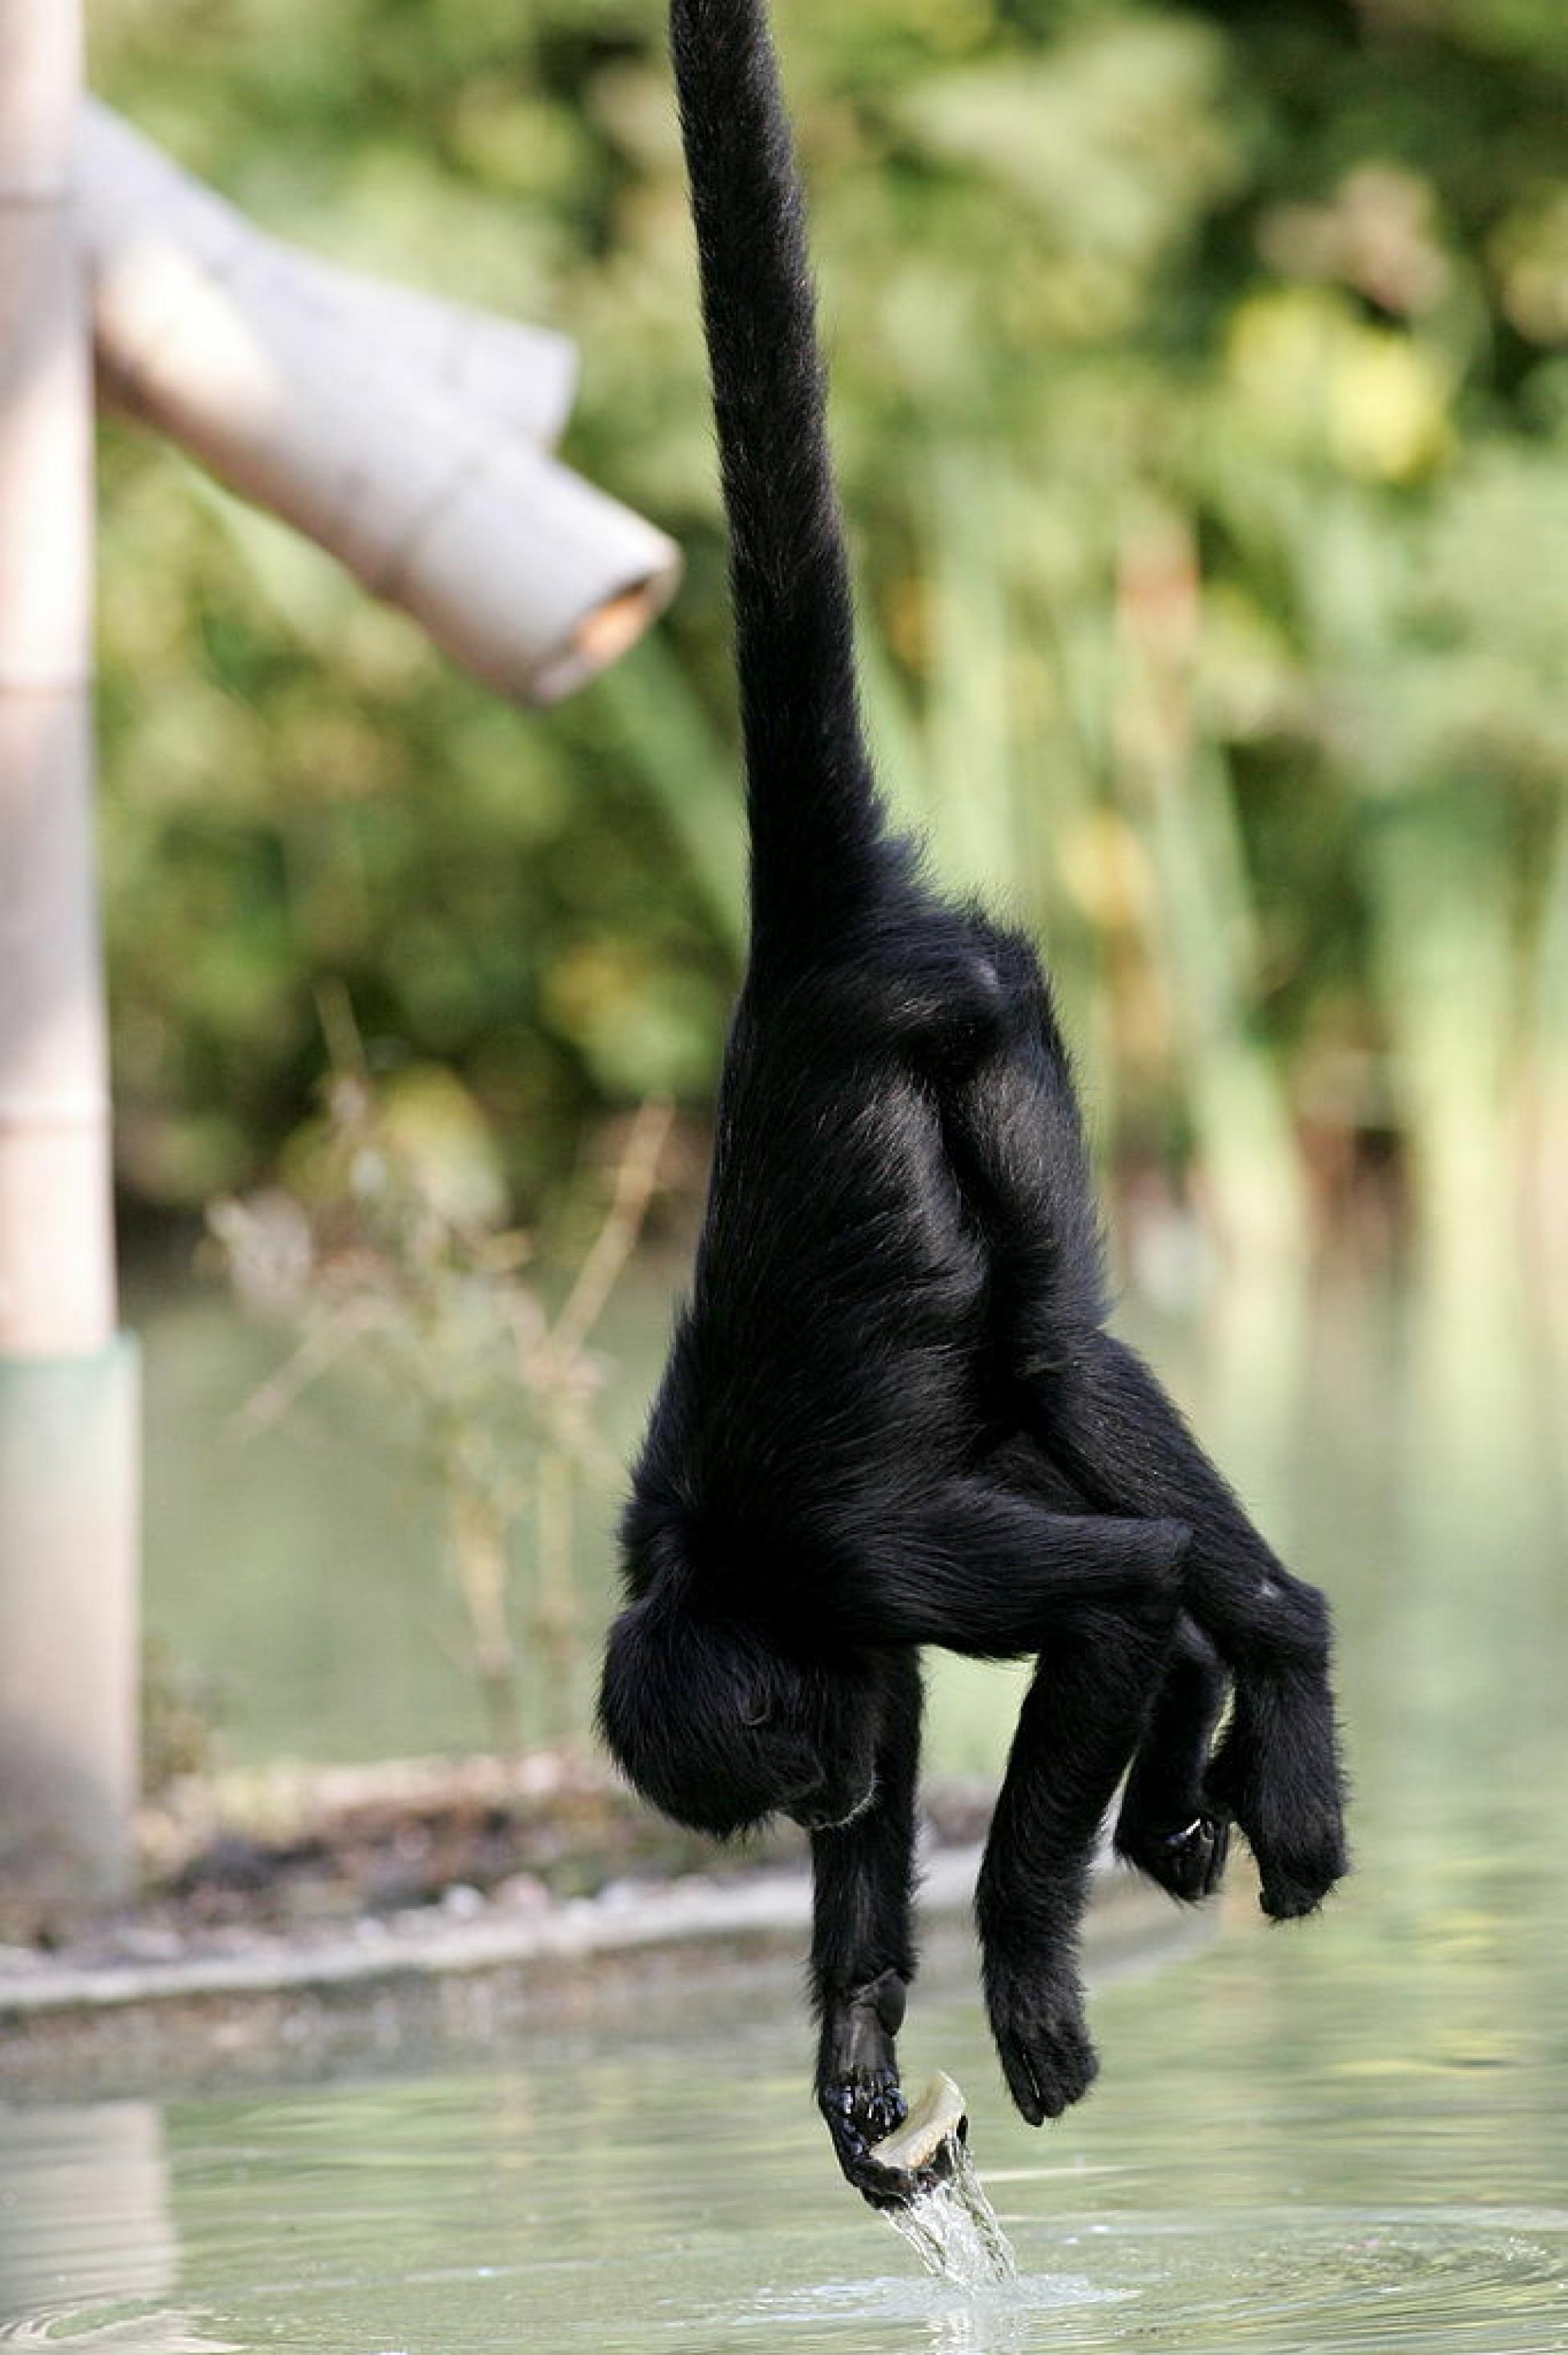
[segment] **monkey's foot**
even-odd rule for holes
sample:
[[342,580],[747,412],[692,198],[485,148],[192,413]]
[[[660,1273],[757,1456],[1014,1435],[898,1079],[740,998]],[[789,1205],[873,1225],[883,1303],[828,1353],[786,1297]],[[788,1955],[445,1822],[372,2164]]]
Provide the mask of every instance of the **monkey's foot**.
[[1316,1912],[1349,1867],[1331,1704],[1327,1693],[1308,1688],[1292,1693],[1238,1694],[1235,1715],[1213,1761],[1208,1795],[1210,1803],[1234,1815],[1259,1867],[1261,1909],[1275,1921],[1299,1918]]
[[1125,1806],[1114,1837],[1117,1853],[1182,1903],[1197,1903],[1213,1894],[1221,1885],[1228,1856],[1231,1823],[1224,1813],[1202,1807],[1181,1828],[1161,1830],[1146,1821],[1136,1809]]
[[987,1973],[989,2007],[993,2036],[1013,2104],[1030,2125],[1040,2126],[1045,2118],[1059,2116],[1087,2092],[1098,2073],[1098,2061],[1089,2037],[1075,1988],[993,1968]]
[[1250,1823],[1245,1816],[1238,1817],[1259,1869],[1261,1910],[1274,1921],[1286,1921],[1314,1914],[1350,1868],[1341,1817],[1337,1807],[1316,1810],[1296,1808],[1284,1825],[1272,1823],[1266,1809]]

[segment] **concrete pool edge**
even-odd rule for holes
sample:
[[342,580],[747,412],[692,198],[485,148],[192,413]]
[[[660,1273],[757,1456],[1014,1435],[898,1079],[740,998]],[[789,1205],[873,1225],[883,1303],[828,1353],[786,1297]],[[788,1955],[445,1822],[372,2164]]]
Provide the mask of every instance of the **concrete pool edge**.
[[[343,2066],[486,2044],[514,2030],[569,2018],[802,1952],[810,1910],[808,1875],[790,1870],[761,1870],[729,1883],[618,1888],[557,1906],[545,1918],[455,1920],[435,1909],[431,1923],[407,1930],[372,1922],[330,1938],[259,1943],[247,1950],[95,1966],[31,1963],[24,1974],[0,1974],[0,2098],[45,2099],[323,2074]],[[1192,1928],[1160,1895],[1105,1861],[1099,1869],[1088,1934],[1091,1960],[1125,1959],[1145,1950],[1164,1952]],[[924,1866],[920,1911],[929,1924],[954,1924],[968,1913],[981,1849],[977,1845],[933,1851]]]

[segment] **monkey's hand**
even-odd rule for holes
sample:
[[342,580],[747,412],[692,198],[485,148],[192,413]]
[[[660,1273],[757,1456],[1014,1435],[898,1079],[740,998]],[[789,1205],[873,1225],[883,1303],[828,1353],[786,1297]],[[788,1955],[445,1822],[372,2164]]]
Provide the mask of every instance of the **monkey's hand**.
[[1098,2063],[1084,2019],[1081,1993],[1075,1978],[1032,1957],[1021,1961],[997,1954],[993,1945],[985,1957],[985,1993],[994,2040],[1012,2098],[1025,2120],[1034,2126],[1060,2115],[1086,2094],[1097,2073]]
[[903,2123],[908,2109],[900,2088],[895,2041],[906,2012],[906,1984],[892,1970],[830,2003],[824,2013],[816,2094],[845,2179],[874,2206],[884,2208],[906,2204],[922,2186],[925,2178],[910,2171],[882,2167],[871,2158],[872,2147]]

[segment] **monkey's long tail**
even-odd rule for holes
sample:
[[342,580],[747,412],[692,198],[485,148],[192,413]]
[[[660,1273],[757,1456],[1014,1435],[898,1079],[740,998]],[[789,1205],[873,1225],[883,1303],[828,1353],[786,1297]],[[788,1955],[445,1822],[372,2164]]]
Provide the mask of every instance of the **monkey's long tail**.
[[763,0],[671,0],[672,43],[694,219],[730,553],[751,842],[753,921],[765,931],[770,909],[787,922],[805,906],[860,899],[885,854],[885,827],[858,710],[849,571],[826,428],[824,370],[818,344],[802,191]]

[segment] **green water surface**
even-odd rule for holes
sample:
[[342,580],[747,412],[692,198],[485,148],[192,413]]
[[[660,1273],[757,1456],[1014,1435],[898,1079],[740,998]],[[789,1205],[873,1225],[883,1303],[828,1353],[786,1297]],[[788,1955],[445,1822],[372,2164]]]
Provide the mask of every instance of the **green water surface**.
[[[1041,2135],[1010,2115],[987,2043],[968,1945],[945,1941],[905,2036],[909,2075],[945,2066],[967,2087],[980,2167],[1019,2253],[1022,2283],[982,2296],[927,2283],[895,2237],[838,2182],[804,2091],[808,2042],[793,1970],[761,1966],[746,1987],[596,2007],[500,2044],[486,2067],[208,2100],[0,2111],[0,2337],[141,2349],[310,2350],[310,2355],[498,2355],[652,2350],[1241,2349],[1298,2355],[1536,2355],[1568,2348],[1568,1583],[1564,1576],[1561,1395],[1535,1346],[1478,1348],[1446,1322],[1356,1306],[1286,1345],[1244,1325],[1173,1358],[1187,1391],[1293,1557],[1333,1591],[1340,1618],[1359,1870],[1319,1923],[1276,1931],[1260,1920],[1244,1858],[1210,1940],[1094,1991],[1104,2076],[1088,2103]],[[1004,1686],[964,1678],[941,1695],[938,1744],[947,1757],[982,1750],[1006,1721]]]

